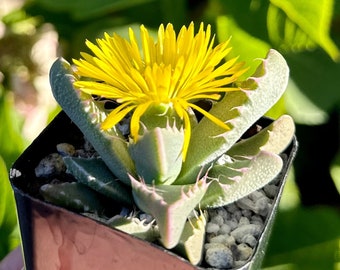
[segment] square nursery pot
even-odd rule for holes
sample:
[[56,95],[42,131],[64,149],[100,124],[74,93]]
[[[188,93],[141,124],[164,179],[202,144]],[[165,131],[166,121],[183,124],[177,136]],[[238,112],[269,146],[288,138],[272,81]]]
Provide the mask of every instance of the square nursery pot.
[[[35,177],[34,169],[43,157],[55,151],[56,144],[65,142],[75,145],[79,144],[83,137],[81,133],[65,114],[61,112],[24,152],[13,165],[10,174],[10,180],[14,191],[21,233],[25,265],[27,270],[41,270],[58,269],[69,270],[74,269],[91,270],[96,269],[107,270],[119,269],[130,270],[143,269],[168,270],[173,269],[177,270],[206,269],[204,263],[199,266],[194,266],[179,256],[155,244],[142,240],[120,231],[106,226],[97,221],[63,208],[44,202],[39,194],[39,188],[45,182]],[[267,216],[264,222],[264,229],[258,238],[258,242],[254,249],[252,257],[242,266],[237,269],[259,269],[263,258],[270,233],[288,171],[297,150],[297,142],[295,138],[283,154],[284,166],[277,182],[279,186],[277,195],[273,199],[271,212]],[[264,126],[268,125],[272,121],[262,117],[258,124]]]

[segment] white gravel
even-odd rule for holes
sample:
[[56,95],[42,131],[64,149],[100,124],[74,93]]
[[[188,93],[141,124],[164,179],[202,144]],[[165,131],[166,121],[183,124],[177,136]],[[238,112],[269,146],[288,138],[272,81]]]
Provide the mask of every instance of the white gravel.
[[264,227],[264,222],[272,206],[272,202],[278,191],[277,185],[268,185],[260,191],[256,191],[232,204],[222,207],[208,210],[210,219],[207,225],[206,243],[204,247],[205,253],[205,262],[213,269],[230,269],[244,265],[250,259],[254,252]]

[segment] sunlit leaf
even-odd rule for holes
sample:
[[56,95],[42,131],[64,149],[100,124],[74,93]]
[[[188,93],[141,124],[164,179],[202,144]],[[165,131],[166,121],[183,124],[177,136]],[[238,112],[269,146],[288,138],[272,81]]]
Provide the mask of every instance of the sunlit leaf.
[[306,50],[320,46],[328,53],[333,60],[340,60],[340,52],[330,37],[329,34],[331,20],[333,13],[333,0],[324,0],[316,1],[302,0],[298,1],[292,0],[270,0],[271,4],[268,9],[267,21],[268,33],[270,38],[274,44],[278,45],[281,49],[289,51],[301,51]]
[[5,92],[2,96],[0,91],[0,121],[1,125],[0,130],[0,154],[3,158],[7,167],[10,167],[14,160],[17,158],[24,148],[25,143],[21,135],[18,120],[19,118],[17,114],[14,109],[13,102],[10,95],[5,94]]
[[253,74],[257,67],[260,62],[255,59],[265,58],[266,55],[270,47],[266,42],[253,36],[242,29],[238,25],[231,17],[225,16],[221,16],[216,19],[217,27],[217,36],[220,42],[227,40],[231,37],[230,44],[233,49],[230,53],[230,58],[238,56],[240,61],[244,61],[249,69],[242,77],[246,78],[252,74]]
[[289,54],[285,55],[285,60],[286,59],[291,71],[290,76],[291,82],[288,87],[286,93],[286,107],[289,114],[291,114],[296,121],[302,124],[321,124],[328,120],[327,115],[336,105],[340,98],[340,91],[338,90],[340,85],[338,77],[340,73],[340,63],[334,63],[321,49],[311,52],[307,52],[296,54]]
[[326,112],[313,103],[309,98],[309,97],[302,92],[292,79],[290,79],[285,97],[285,103],[288,113],[293,116],[296,123],[302,124],[313,125],[318,125],[324,123],[328,120],[328,116]]
[[[225,15],[235,21],[239,28],[257,38],[266,42],[267,38],[266,19],[269,1],[265,0],[244,0],[240,1],[230,0],[220,0],[218,1],[211,1],[219,4],[219,6],[216,6],[216,13]],[[248,44],[250,42],[245,42]]]
[[340,152],[339,150],[333,162],[330,170],[331,175],[335,185],[339,193],[340,193]]
[[279,268],[282,269],[307,269],[311,270],[326,269],[337,269],[336,266],[339,262],[338,260],[340,235],[339,229],[340,225],[340,219],[337,211],[329,207],[317,207],[313,208],[299,208],[288,211],[283,211],[279,213],[274,228],[272,236],[263,266],[269,266],[285,264],[287,268]]
[[69,12],[74,19],[78,20],[82,20],[100,16],[107,14],[111,12],[115,12],[119,11],[135,6],[149,2],[155,0],[132,0],[128,1],[122,0],[101,0],[97,1],[87,0],[73,0],[75,1],[64,0],[54,1],[54,2],[46,0],[38,0],[37,2],[44,7],[50,10],[59,11]]
[[70,12],[73,18],[77,20],[82,20],[91,18],[96,17],[107,14],[110,12],[114,12],[119,11],[142,4],[147,3],[155,0],[132,0],[128,1],[122,0],[99,0],[95,1],[89,0],[77,0],[73,1],[65,0],[52,1],[46,0],[38,0],[37,2],[48,9],[58,11]]
[[0,202],[0,259],[5,256],[8,252],[19,244],[19,237],[18,232],[13,234],[16,228],[17,223],[14,198],[13,194],[8,177],[7,169],[3,160],[0,155],[0,185],[1,189]]

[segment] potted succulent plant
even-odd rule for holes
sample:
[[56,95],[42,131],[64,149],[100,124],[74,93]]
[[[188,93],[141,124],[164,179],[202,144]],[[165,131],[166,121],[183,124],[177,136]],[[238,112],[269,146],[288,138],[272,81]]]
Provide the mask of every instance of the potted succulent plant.
[[[11,170],[11,180],[15,191],[22,234],[24,252],[27,269],[202,269],[206,267],[232,268],[238,265],[238,258],[226,263],[213,263],[241,250],[227,251],[219,243],[209,250],[206,240],[217,235],[223,226],[219,222],[216,213],[240,200],[239,205],[248,203],[249,208],[242,208],[239,213],[257,212],[257,208],[250,205],[248,196],[275,180],[279,185],[271,203],[264,199],[264,204],[276,209],[286,174],[295,152],[294,125],[291,117],[285,115],[274,121],[263,119],[257,122],[277,101],[285,91],[289,74],[286,62],[278,52],[271,49],[253,76],[244,81],[238,79],[247,70],[234,58],[226,60],[230,49],[227,41],[214,47],[209,26],[201,25],[196,35],[193,23],[176,34],[171,24],[160,25],[156,43],[143,25],[140,29],[141,45],[131,29],[128,41],[116,34],[112,36],[106,34],[96,44],[85,42],[94,55],[82,53],[82,59],[74,60],[75,68],[63,59],[58,59],[51,68],[50,77],[52,91],[63,111],[18,160]],[[244,241],[259,251],[258,259],[243,258],[244,269],[260,264],[268,230],[244,220],[248,231],[257,231]],[[34,168],[46,168],[43,157],[53,152],[56,144],[60,154],[47,156],[62,167],[55,176],[56,166],[46,167],[54,173],[34,173]],[[64,150],[65,142],[82,147],[84,139],[94,148],[86,158],[73,150]],[[265,226],[272,223],[274,214],[266,213]],[[233,228],[232,237],[238,242],[240,232]],[[33,149],[41,149],[32,156]],[[214,219],[219,230],[212,223]],[[228,245],[235,247],[235,242]]]

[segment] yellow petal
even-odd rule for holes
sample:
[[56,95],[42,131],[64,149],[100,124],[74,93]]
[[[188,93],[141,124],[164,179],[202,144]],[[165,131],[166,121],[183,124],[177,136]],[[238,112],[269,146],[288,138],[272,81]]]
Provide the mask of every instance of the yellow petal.
[[104,130],[110,129],[111,128],[120,122],[128,113],[136,108],[136,106],[130,105],[127,103],[121,105],[116,108],[109,114],[101,125],[101,128]]
[[141,41],[140,45],[133,30],[129,28],[129,41],[116,34],[110,35],[104,32],[104,38],[95,40],[97,45],[89,41],[85,42],[93,54],[81,53],[82,59],[73,61],[77,68],[76,74],[77,80],[73,85],[86,93],[112,99],[121,104],[111,112],[101,126],[107,129],[121,121],[128,113],[132,112],[130,130],[132,138],[137,139],[140,126],[140,119],[150,106],[164,104],[173,105],[178,116],[182,119],[185,132],[185,140],[183,151],[185,157],[190,141],[191,133],[190,118],[188,112],[190,106],[222,128],[229,129],[228,125],[213,115],[197,106],[193,102],[202,99],[208,99],[218,101],[223,93],[241,90],[237,87],[231,86],[245,71],[241,63],[237,63],[237,57],[224,61],[232,49],[228,46],[229,40],[214,47],[214,37],[211,33],[211,26],[201,23],[198,31],[195,35],[194,22],[187,27],[183,26],[177,36],[172,24],[160,25],[156,42],[151,36],[145,26],[140,27]]
[[204,110],[200,107],[192,103],[188,103],[190,107],[191,107],[201,113],[206,117],[217,125],[226,130],[230,130],[230,127],[225,123],[219,119],[208,112]]
[[150,106],[153,103],[151,102],[147,102],[136,107],[136,108],[131,118],[130,127],[130,133],[132,138],[136,140],[138,140],[138,136],[140,125],[140,119],[141,117]]

